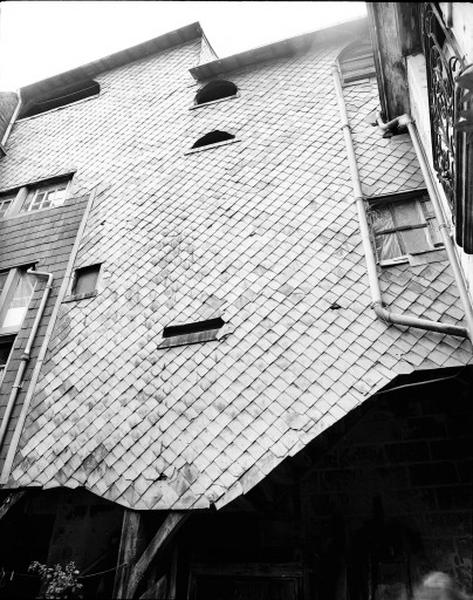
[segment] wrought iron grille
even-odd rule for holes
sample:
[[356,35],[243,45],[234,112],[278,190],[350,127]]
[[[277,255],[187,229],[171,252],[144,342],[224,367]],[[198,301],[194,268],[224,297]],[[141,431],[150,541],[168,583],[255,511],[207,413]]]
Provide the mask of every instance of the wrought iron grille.
[[461,70],[462,66],[459,58],[448,44],[445,33],[437,13],[431,3],[424,3],[423,15],[424,48],[426,61],[428,85],[433,161],[434,167],[451,206],[454,218],[456,214],[455,188],[456,174],[456,165],[458,150],[457,137],[454,125],[456,121],[457,106],[455,86],[455,78]]
[[468,254],[473,254],[473,65],[466,66],[456,41],[449,27],[445,23],[436,3],[424,3],[422,10],[423,40],[427,71],[433,164],[452,210],[456,241]]

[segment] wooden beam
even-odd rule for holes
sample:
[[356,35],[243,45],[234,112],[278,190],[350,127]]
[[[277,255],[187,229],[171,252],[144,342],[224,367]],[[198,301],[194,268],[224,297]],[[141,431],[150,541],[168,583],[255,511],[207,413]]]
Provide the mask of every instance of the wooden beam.
[[16,491],[8,494],[0,505],[0,521],[7,513],[17,502],[23,498],[26,493],[25,491]]
[[139,551],[139,546],[141,538],[142,524],[142,518],[140,513],[136,511],[125,509],[123,516],[122,528],[117,563],[117,569],[114,582],[113,597],[119,599],[128,598],[126,591],[129,577],[132,565],[136,561]]
[[173,550],[173,552],[169,574],[168,588],[167,595],[167,600],[176,600],[177,594],[178,568],[178,550],[177,545]]
[[167,578],[164,574],[159,580],[155,582],[141,595],[140,594],[139,600],[168,600],[168,597],[166,593],[167,583]]
[[188,513],[176,512],[170,512],[134,566],[129,576],[126,597],[132,599],[144,574],[157,553],[167,546],[182,525],[188,517]]

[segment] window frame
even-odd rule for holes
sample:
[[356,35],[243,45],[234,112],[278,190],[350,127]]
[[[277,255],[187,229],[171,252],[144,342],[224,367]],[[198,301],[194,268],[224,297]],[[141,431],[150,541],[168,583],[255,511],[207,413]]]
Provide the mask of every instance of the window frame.
[[228,96],[214,100],[199,104],[194,104],[191,106],[189,106],[188,110],[195,110],[200,108],[205,107],[219,103],[229,100],[235,99],[240,97],[241,95],[238,91],[235,95]]
[[[227,80],[222,80],[217,78],[209,81],[199,88],[194,96],[194,101],[193,105],[188,110],[193,110],[199,108],[203,106],[207,106],[221,102],[226,100],[233,99],[240,97],[240,92],[238,87],[233,81]],[[205,102],[199,103],[196,102],[196,98],[198,94],[212,83],[216,83],[223,82],[232,84],[236,88],[236,93],[221,97],[214,100],[210,100]]]
[[15,349],[15,345],[17,340],[17,335],[13,334],[4,334],[0,333],[0,343],[4,342],[3,341],[11,339],[12,341],[10,350],[7,358],[3,367],[0,363],[0,386],[2,385],[5,375],[8,370],[13,353]]
[[180,323],[175,323],[164,327],[162,331],[162,337],[156,348],[160,349],[183,346],[212,341],[217,341],[224,333],[226,323],[221,316],[217,316],[210,319]]
[[[18,187],[4,190],[0,192],[0,204],[3,199],[7,199],[11,196],[10,204],[2,216],[0,214],[0,221],[2,220],[34,214],[56,208],[61,208],[71,197],[71,188],[74,171],[63,175],[25,184]],[[56,186],[62,183],[66,183],[66,189],[64,195],[64,201],[60,204],[56,206],[50,206],[33,210],[23,208],[31,191],[34,191],[35,196],[44,188]]]
[[[103,273],[102,271],[103,263],[92,263],[92,264],[74,268],[74,270],[70,282],[68,295],[63,299],[63,303],[65,303],[93,298],[97,296],[100,290],[100,286],[102,279]],[[80,294],[75,293],[75,289],[79,273],[85,270],[95,268],[93,267],[98,267],[97,277],[95,283],[95,289],[89,292],[85,292]]]
[[[423,188],[414,190],[404,191],[392,194],[367,198],[368,202],[368,215],[372,209],[384,207],[389,209],[394,227],[389,227],[375,232],[372,223],[370,223],[370,234],[376,258],[376,262],[382,267],[397,265],[411,262],[410,257],[420,255],[431,252],[436,252],[445,248],[443,242],[438,243],[434,243],[429,228],[429,221],[433,219],[436,223],[436,217],[429,217],[422,205],[422,199],[426,198],[427,201],[431,202],[426,189]],[[423,218],[424,223],[417,223],[410,225],[396,225],[396,219],[395,212],[391,210],[391,205],[402,202],[413,202],[419,215]],[[431,245],[431,247],[421,252],[412,253],[407,252],[404,240],[402,236],[402,231],[413,231],[419,229],[427,229],[427,238]],[[397,242],[403,254],[389,259],[382,259],[377,250],[376,237],[389,234],[396,234]]]
[[[32,265],[16,267],[8,269],[2,269],[0,273],[7,273],[5,284],[0,294],[0,323],[2,322],[6,312],[9,307],[21,277]],[[37,281],[35,277],[32,292],[26,308],[25,313],[20,323],[16,326],[4,327],[0,327],[0,341],[10,338],[12,339],[11,348],[3,369],[0,368],[0,385],[3,383],[4,376],[8,369],[11,358],[14,351],[19,332],[20,332],[31,305],[32,300],[36,289]]]
[[[6,312],[9,308],[10,304],[23,273],[26,273],[27,270],[31,265],[24,267],[15,267],[8,270],[2,270],[2,272],[8,272],[4,287],[0,295],[0,323],[2,322]],[[0,327],[0,334],[1,336],[18,334],[21,329],[35,291],[36,283],[36,277],[33,288],[28,305],[27,303],[25,314],[20,324],[16,326],[4,327]]]

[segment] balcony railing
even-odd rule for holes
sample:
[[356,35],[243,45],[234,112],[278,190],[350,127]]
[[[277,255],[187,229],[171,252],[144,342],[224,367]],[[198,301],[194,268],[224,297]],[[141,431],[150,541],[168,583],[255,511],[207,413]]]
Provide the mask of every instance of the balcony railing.
[[461,52],[449,26],[444,20],[435,3],[424,3],[422,10],[423,41],[427,74],[433,160],[433,165],[451,208],[456,231],[456,241],[467,253],[473,253],[473,219],[471,215],[473,204],[473,95],[472,91],[473,81],[464,75],[467,70]]

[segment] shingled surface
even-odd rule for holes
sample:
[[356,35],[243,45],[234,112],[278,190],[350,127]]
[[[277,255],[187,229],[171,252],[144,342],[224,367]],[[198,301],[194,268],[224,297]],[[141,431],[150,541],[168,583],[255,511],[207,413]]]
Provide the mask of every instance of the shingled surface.
[[[76,186],[87,188],[99,179],[108,190],[93,209],[78,258],[79,266],[103,261],[103,279],[97,298],[63,304],[22,437],[10,481],[10,486],[83,486],[98,495],[136,509],[189,509],[223,505],[250,489],[286,457],[293,454],[398,374],[418,369],[463,365],[472,360],[470,343],[459,338],[383,324],[373,314],[334,89],[330,68],[341,47],[316,47],[302,57],[273,61],[226,76],[238,85],[241,97],[189,111],[196,88],[186,70],[198,61],[198,46],[191,43],[99,77],[103,94],[97,99],[19,123],[11,139],[11,149],[1,168],[13,180],[21,167],[30,174],[77,164]],[[366,119],[377,106],[375,81],[366,81],[345,89],[365,193],[369,195],[419,187],[423,182],[408,138],[385,139]],[[420,266],[390,267],[382,271],[382,284],[389,307],[461,324],[462,314],[447,260],[443,258]],[[218,341],[158,350],[164,326],[217,317],[226,321]],[[241,141],[185,155],[194,141],[213,129],[229,131]]]

